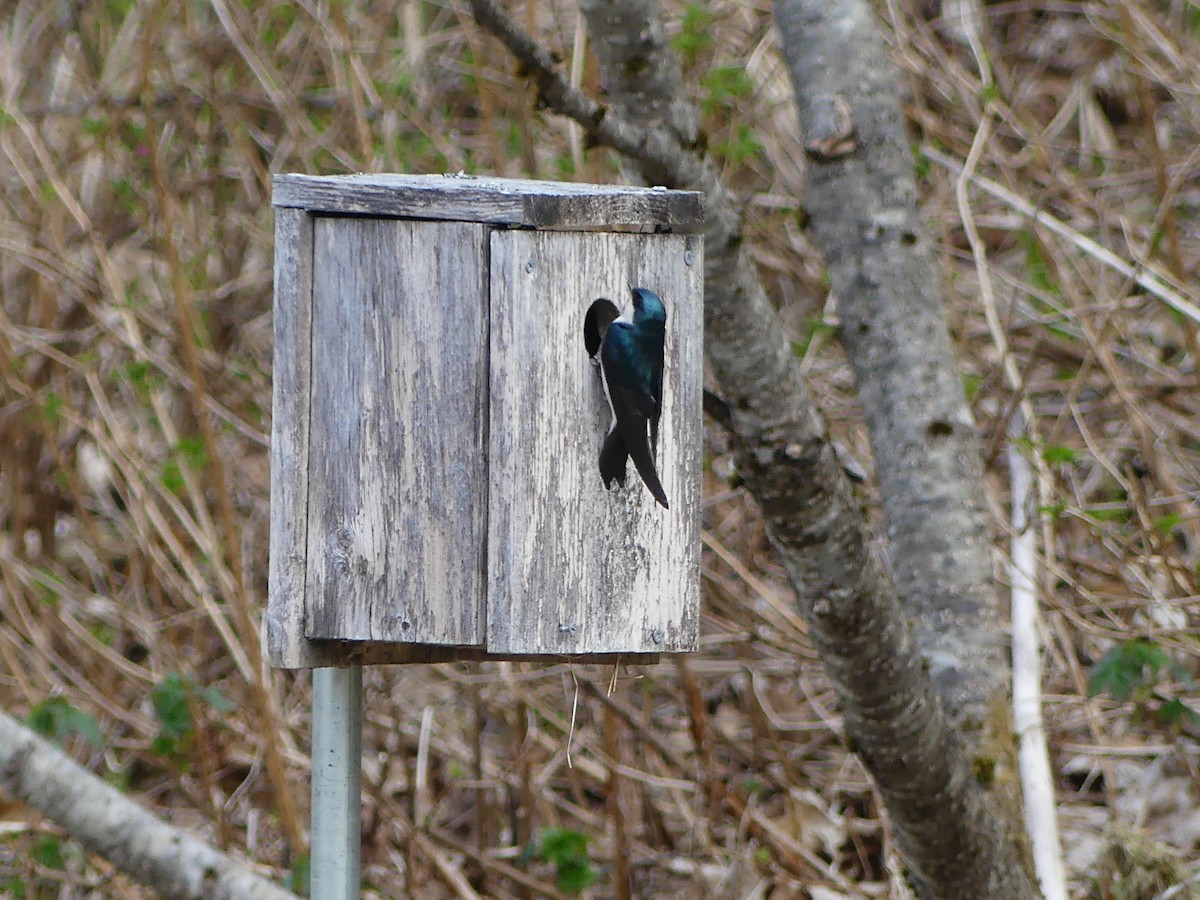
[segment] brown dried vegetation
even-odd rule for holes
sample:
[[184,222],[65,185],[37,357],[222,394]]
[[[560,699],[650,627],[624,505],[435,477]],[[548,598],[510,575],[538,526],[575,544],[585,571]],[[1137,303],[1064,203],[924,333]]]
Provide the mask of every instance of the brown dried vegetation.
[[[156,812],[284,879],[302,851],[307,801],[308,678],[260,671],[256,624],[266,588],[273,172],[452,171],[607,182],[619,171],[608,151],[584,148],[574,126],[532,109],[506,55],[456,3],[43,3],[21,0],[4,6],[0,62],[0,704],[22,717],[56,697],[98,722],[103,741],[62,728],[68,749]],[[956,18],[960,5],[896,1],[878,6],[905,86],[929,223],[943,250],[941,276],[986,456],[996,518],[997,578],[1007,554],[1009,421],[1024,399],[1035,416],[1026,450],[1038,458],[1048,731],[1071,878],[1087,896],[1109,822],[1133,824],[1192,860],[1200,853],[1200,781],[1195,724],[1158,722],[1155,703],[1198,700],[1179,673],[1197,673],[1200,435],[1195,308],[1200,302],[1200,8],[1193,1],[990,4],[973,30]],[[706,493],[703,641],[700,654],[642,670],[501,664],[373,668],[366,675],[364,878],[378,896],[555,896],[553,868],[520,854],[540,828],[559,827],[587,834],[599,876],[590,896],[801,896],[815,883],[849,896],[902,896],[872,785],[839,740],[837,711],[750,502],[726,481],[730,465],[714,428]],[[747,238],[838,440],[860,461],[870,458],[819,263],[804,234],[802,147],[766,3],[719,3],[670,9],[695,101],[705,106],[707,142],[746,201]],[[27,810],[0,805],[0,892],[124,897],[145,893]],[[1136,636],[1158,643],[1179,666],[1140,707],[1088,696],[1088,671],[1114,644]],[[515,9],[590,92],[601,92],[571,3],[525,3]],[[165,748],[152,690],[173,673],[191,681],[182,737]],[[954,189],[974,143],[965,219]],[[1021,212],[1023,200],[1063,223],[1057,231]],[[868,480],[862,503],[879,508]]]

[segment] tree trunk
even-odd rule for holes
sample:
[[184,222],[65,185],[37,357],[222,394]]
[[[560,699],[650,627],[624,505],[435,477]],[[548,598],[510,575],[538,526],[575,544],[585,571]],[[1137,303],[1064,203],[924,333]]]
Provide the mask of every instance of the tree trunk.
[[[776,0],[775,13],[792,75],[810,162],[804,201],[814,239],[825,258],[841,321],[839,333],[851,363],[870,434],[884,507],[894,580],[905,609],[911,612],[915,637],[951,716],[969,743],[977,743],[989,724],[1000,726],[1011,749],[1011,728],[1007,711],[1008,670],[998,593],[991,576],[989,529],[981,462],[975,427],[955,361],[930,242],[918,210],[914,168],[895,87],[896,78],[867,4],[861,0]],[[853,128],[845,153],[822,154],[821,139]]]
[[968,406],[946,321],[938,269],[918,206],[914,167],[896,88],[898,78],[866,0],[776,0],[775,14],[793,81],[810,165],[804,200],[815,242],[825,257],[841,321],[839,333],[851,363],[870,435],[885,514],[893,575],[902,604],[911,617],[914,636],[948,712],[1015,833],[1021,829],[1020,794],[1009,694],[1009,668],[1000,595],[992,576],[988,510],[975,422]]

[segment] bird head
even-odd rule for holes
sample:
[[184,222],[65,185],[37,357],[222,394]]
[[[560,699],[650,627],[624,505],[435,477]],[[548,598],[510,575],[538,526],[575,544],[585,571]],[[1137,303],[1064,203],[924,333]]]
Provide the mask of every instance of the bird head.
[[665,322],[666,316],[665,308],[661,300],[655,292],[645,288],[631,287],[633,302],[635,322],[652,321]]

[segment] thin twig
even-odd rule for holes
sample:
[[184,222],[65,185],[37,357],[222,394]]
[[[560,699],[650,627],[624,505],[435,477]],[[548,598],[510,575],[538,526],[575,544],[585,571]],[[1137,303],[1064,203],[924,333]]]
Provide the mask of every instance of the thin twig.
[[[1126,261],[1113,252],[1075,230],[1058,219],[995,182],[979,174],[970,174],[967,180],[1031,219],[1034,224],[1039,224],[1071,243],[1079,249],[1124,277],[1131,280],[1176,311],[1200,324],[1200,300],[1190,299],[1167,284],[1147,267]],[[956,175],[962,175],[965,170],[962,164],[929,145],[922,145],[921,154]]]
[[1030,465],[1014,441],[1009,443],[1007,454],[1010,474],[1012,530],[1010,575],[1012,588],[1011,618],[1012,622],[1013,720],[1018,742],[1026,830],[1032,845],[1036,872],[1046,900],[1067,900],[1068,895],[1057,821],[1055,790],[1041,714],[1041,665],[1037,601],[1037,547],[1036,530],[1030,520],[1029,509],[1033,504],[1033,474]]

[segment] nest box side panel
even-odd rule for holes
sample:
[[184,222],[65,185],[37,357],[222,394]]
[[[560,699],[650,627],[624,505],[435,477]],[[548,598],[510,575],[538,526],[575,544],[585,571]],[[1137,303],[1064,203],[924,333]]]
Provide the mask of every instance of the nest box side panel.
[[307,638],[451,645],[483,643],[487,478],[487,234],[479,224],[388,219],[316,217],[314,240],[306,611]]
[[271,509],[268,604],[266,619],[268,656],[273,667],[296,667],[312,664],[303,636],[303,603],[306,572],[308,448],[309,346],[311,331],[311,296],[313,217],[301,209],[276,210],[275,262],[273,398],[271,448]]
[[[512,231],[496,231],[491,242],[491,361],[488,652],[553,654],[673,652],[696,648],[699,606],[703,259],[701,238],[688,236]],[[606,490],[599,473],[598,454],[613,421],[599,369],[584,349],[584,318],[594,299],[608,297],[621,307],[631,299],[630,285],[652,289],[662,298],[667,312],[663,401],[656,465],[671,508],[658,506],[630,461],[624,486]]]

